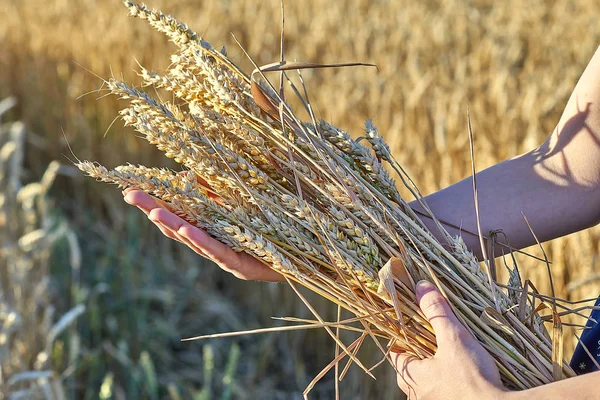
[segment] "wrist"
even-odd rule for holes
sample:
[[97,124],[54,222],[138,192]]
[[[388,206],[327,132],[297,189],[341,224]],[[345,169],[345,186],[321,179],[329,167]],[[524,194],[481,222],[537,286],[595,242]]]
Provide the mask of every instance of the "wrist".
[[490,397],[491,399],[512,400],[521,400],[524,398],[523,393],[525,392],[521,391],[514,391],[503,388],[504,389],[498,389],[494,395],[496,397]]
[[508,389],[503,386],[499,386],[490,382],[485,382],[481,385],[473,384],[470,389],[470,394],[465,397],[475,400],[521,400],[521,396],[517,394],[521,392],[512,391]]

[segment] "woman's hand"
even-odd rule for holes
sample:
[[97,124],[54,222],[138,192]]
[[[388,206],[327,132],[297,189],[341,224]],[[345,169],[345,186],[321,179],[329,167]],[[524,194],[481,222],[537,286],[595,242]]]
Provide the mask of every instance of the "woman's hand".
[[145,213],[148,217],[162,232],[165,236],[183,243],[200,255],[216,263],[224,270],[231,273],[238,278],[246,280],[279,281],[285,280],[282,276],[248,254],[234,251],[224,244],[214,239],[202,230],[195,227],[172,213],[164,202],[138,190],[132,189],[127,189],[123,192],[126,203],[137,207]]
[[468,400],[501,399],[509,393],[503,388],[498,370],[491,356],[462,324],[457,319],[446,300],[432,283],[425,281],[420,281],[416,288],[417,299],[421,309],[435,331],[438,347],[434,358],[421,360],[405,354],[392,354],[397,373],[397,381],[399,386],[407,395],[409,399],[427,400],[452,399]]

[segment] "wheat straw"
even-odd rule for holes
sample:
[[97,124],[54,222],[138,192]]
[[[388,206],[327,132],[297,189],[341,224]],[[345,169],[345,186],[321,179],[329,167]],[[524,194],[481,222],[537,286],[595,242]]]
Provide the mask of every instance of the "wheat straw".
[[[158,101],[137,89],[115,80],[108,81],[110,92],[130,103],[120,114],[126,125],[131,126],[170,158],[183,165],[188,172],[180,175],[168,170],[127,165],[110,170],[87,161],[76,165],[89,176],[125,187],[135,187],[166,201],[175,213],[235,249],[249,254],[281,273],[293,287],[297,282],[355,314],[365,336],[372,336],[388,361],[390,349],[406,351],[422,359],[436,353],[434,332],[415,303],[414,284],[418,279],[430,279],[445,294],[459,318],[493,356],[508,387],[524,389],[575,375],[566,363],[552,362],[558,343],[551,341],[526,287],[514,268],[506,287],[486,274],[460,237],[451,237],[424,204],[417,187],[391,153],[389,148],[371,121],[365,123],[365,145],[326,121],[303,122],[284,101],[283,94],[270,87],[267,81],[253,78],[267,71],[285,70],[285,63],[254,71],[251,78],[185,25],[157,11],[126,1],[131,15],[147,20],[151,26],[167,35],[179,48],[168,71],[163,75],[141,68],[144,85],[169,90],[181,101],[176,104]],[[387,163],[435,222],[444,242],[437,240],[400,194],[382,163]],[[355,354],[362,340],[346,348],[328,327],[344,325],[324,322],[317,314],[317,325],[325,328],[343,351],[334,361],[334,365],[345,356],[358,364]],[[390,274],[391,264],[395,265],[406,279]],[[210,186],[198,183],[197,175]],[[307,98],[301,101],[311,111]],[[382,337],[391,345],[378,343]]]

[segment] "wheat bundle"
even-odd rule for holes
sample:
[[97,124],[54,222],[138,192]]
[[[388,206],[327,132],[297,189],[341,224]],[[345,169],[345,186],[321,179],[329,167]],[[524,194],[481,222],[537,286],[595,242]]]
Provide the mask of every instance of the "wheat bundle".
[[[317,315],[313,323],[327,330],[342,351],[329,367],[346,357],[371,374],[355,355],[364,337],[372,337],[388,361],[390,350],[407,352],[419,358],[432,357],[437,344],[431,327],[416,304],[414,283],[424,278],[434,283],[449,301],[456,315],[494,357],[506,386],[522,390],[574,375],[574,371],[562,360],[560,316],[568,306],[558,299],[532,294],[513,269],[508,286],[499,284],[485,272],[459,236],[450,235],[423,204],[418,190],[395,159],[371,120],[366,122],[364,139],[359,141],[329,123],[315,119],[306,91],[291,84],[307,112],[308,122],[301,120],[286,103],[283,91],[277,91],[262,74],[268,71],[280,71],[282,82],[288,72],[312,65],[282,62],[253,70],[251,76],[244,73],[226,56],[180,22],[157,11],[125,1],[131,15],[148,21],[152,27],[168,36],[178,46],[170,67],[163,75],[142,68],[140,74],[145,85],[173,92],[176,102],[157,101],[144,92],[114,79],[106,82],[109,92],[129,102],[120,114],[125,123],[185,168],[184,174],[165,169],[126,165],[111,170],[90,161],[78,162],[79,169],[99,180],[139,189],[165,201],[174,213],[237,251],[246,252],[283,275],[294,290],[301,284],[356,315],[353,319],[328,323]],[[400,194],[383,164],[388,163],[437,225],[435,237]],[[332,329],[359,329],[363,336],[350,345],[343,344]],[[553,303],[554,339],[548,334],[538,310]]]

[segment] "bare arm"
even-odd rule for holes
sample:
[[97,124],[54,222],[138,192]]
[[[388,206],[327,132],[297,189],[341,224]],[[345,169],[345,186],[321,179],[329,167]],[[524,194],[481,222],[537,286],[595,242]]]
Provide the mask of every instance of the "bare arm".
[[554,399],[558,400],[567,399],[590,400],[596,400],[600,399],[600,394],[597,390],[598,383],[600,383],[600,372],[595,372],[556,382],[524,391],[518,392],[514,392],[507,394],[507,400],[513,400],[546,399],[550,400]]
[[[549,138],[539,147],[529,152],[491,167],[477,174],[478,192],[482,232],[486,237],[489,231],[501,229],[508,235],[511,245],[515,248],[523,248],[535,243],[521,213],[526,215],[540,241],[549,240],[596,225],[600,222],[600,47],[594,55],[576,86],[557,126]],[[463,228],[462,235],[468,247],[481,257],[478,238],[464,231],[477,232],[471,177],[447,188],[426,197],[426,202],[438,218]],[[458,230],[450,228],[450,233],[459,234]],[[435,234],[435,229],[431,223],[427,223]]]

